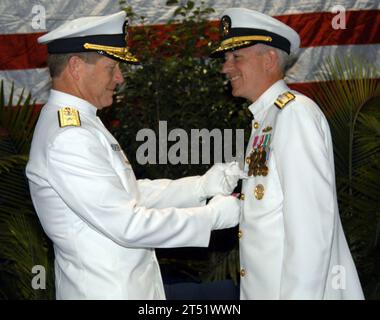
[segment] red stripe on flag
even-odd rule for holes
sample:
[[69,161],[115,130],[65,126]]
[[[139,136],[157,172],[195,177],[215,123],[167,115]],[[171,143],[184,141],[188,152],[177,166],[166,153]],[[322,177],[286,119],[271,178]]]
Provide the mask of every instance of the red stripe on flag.
[[33,33],[29,34],[20,34],[0,35],[0,50],[1,54],[0,59],[0,70],[14,70],[34,68],[41,68],[46,67],[47,50],[46,46],[41,45],[37,43],[37,38],[43,34],[40,33]]
[[[371,44],[375,44],[380,43],[380,10],[364,10],[362,11],[347,11],[345,17],[346,29],[334,29],[332,25],[333,19],[338,15],[328,12],[321,12],[298,14],[276,16],[274,17],[293,28],[298,32],[302,40],[301,47],[308,47],[334,45]],[[212,24],[218,26],[218,21],[213,21]],[[338,23],[342,22],[338,18]]]
[[[333,19],[338,15],[328,12],[323,12],[299,14],[279,16],[275,17],[293,28],[299,33],[302,40],[301,47],[325,46],[330,45],[374,44],[380,42],[380,10],[367,10],[363,11],[346,11],[345,18],[346,29],[334,29],[332,25]],[[338,19],[336,19],[338,23],[342,22]]]
[[314,96],[315,94],[313,93],[317,90],[319,82],[309,82],[305,83],[296,83],[286,84],[293,90],[295,90],[313,99],[315,98]]
[[[333,45],[372,44],[380,43],[380,10],[365,10],[361,11],[346,11],[346,29],[339,29],[335,30],[332,26],[332,22],[336,14],[328,12],[324,12],[297,14],[277,16],[277,18],[289,25],[299,32],[302,40],[301,47],[307,47]],[[29,34],[22,34],[0,35],[0,70],[15,70],[46,67],[47,50],[46,46],[37,44],[36,39],[43,34],[39,33],[33,33]],[[152,25],[147,27],[151,36],[154,40],[151,44],[155,47],[164,42],[168,35],[168,25]],[[212,40],[217,41],[219,37],[218,33],[208,34]],[[218,21],[209,21],[214,30],[218,25]],[[134,29],[139,29],[142,27],[132,27],[130,32],[133,36]],[[132,50],[133,52],[133,42],[131,42]]]

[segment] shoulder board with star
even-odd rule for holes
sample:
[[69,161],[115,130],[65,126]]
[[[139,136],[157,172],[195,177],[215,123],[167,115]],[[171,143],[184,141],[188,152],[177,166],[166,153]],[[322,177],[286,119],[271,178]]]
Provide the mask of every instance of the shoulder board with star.
[[280,110],[284,108],[289,102],[295,99],[295,95],[293,94],[289,91],[286,92],[278,96],[274,103]]
[[59,124],[61,128],[68,126],[73,126],[80,127],[81,125],[80,117],[79,115],[79,111],[72,107],[64,107],[58,110],[58,116]]

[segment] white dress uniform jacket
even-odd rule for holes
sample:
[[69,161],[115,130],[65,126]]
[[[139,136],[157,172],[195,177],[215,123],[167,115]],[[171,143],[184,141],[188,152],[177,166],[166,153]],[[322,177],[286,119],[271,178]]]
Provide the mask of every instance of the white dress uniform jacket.
[[[333,148],[329,127],[324,115],[315,103],[305,96],[289,89],[282,80],[272,85],[249,109],[255,117],[252,123],[252,132],[246,154],[247,159],[252,150],[261,145],[267,148],[267,175],[252,175],[244,181],[242,191],[244,195],[243,211],[240,224],[241,292],[241,299],[363,299],[363,294],[356,270],[343,231],[338,211],[335,182]],[[295,96],[281,109],[274,105],[276,98],[289,91]],[[248,159],[245,164],[245,172],[249,171]]]
[[[52,89],[49,100],[42,110],[35,131],[29,160],[26,171],[29,182],[32,199],[43,228],[54,244],[55,255],[56,295],[57,299],[165,299],[159,266],[153,248],[192,246],[208,246],[214,214],[201,197],[198,185],[199,177],[191,177],[175,180],[136,180],[132,168],[116,140],[108,131],[96,115],[96,107],[81,99]],[[60,127],[58,119],[58,110],[68,106],[79,110],[81,126]]]

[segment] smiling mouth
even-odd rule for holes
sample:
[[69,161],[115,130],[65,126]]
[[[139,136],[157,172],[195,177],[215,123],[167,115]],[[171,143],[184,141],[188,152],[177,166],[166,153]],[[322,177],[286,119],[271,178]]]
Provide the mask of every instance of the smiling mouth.
[[229,77],[229,80],[231,83],[239,79],[241,77],[239,76],[232,76],[234,77]]

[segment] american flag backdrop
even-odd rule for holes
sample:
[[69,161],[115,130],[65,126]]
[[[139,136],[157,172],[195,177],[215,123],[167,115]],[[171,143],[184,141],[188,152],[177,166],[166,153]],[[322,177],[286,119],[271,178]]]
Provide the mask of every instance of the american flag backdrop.
[[[215,9],[215,13],[210,15],[210,20],[217,20],[223,10],[229,7],[243,7],[260,11],[280,19],[298,31],[302,39],[300,56],[297,62],[288,73],[287,80],[293,87],[300,88],[311,85],[319,79],[320,66],[326,57],[349,53],[367,59],[380,71],[380,0],[374,0],[228,0],[205,0],[205,5]],[[5,94],[9,93],[13,81],[16,91],[15,100],[23,88],[30,92],[38,104],[43,104],[47,101],[50,84],[46,63],[47,51],[44,46],[37,44],[36,39],[44,33],[55,28],[65,21],[83,16],[112,14],[120,10],[120,4],[117,0],[0,0],[0,79],[4,80]],[[124,5],[130,5],[137,14],[145,16],[148,25],[161,25],[166,23],[176,8],[175,6],[166,6],[166,0],[127,0]],[[41,15],[45,15],[46,20],[40,20]],[[194,1],[197,6],[201,1]]]

